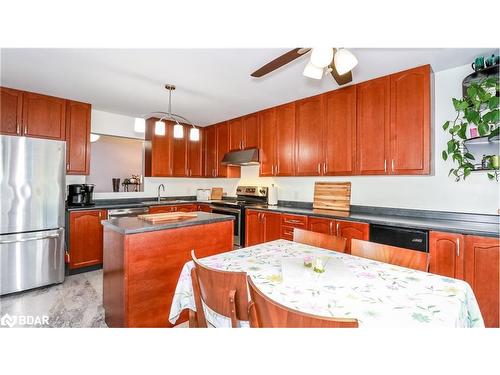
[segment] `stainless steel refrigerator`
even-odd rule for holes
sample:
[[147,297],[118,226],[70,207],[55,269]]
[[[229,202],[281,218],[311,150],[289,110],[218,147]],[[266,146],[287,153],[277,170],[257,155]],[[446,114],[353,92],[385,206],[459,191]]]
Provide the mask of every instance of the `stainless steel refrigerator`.
[[62,282],[64,278],[64,251],[65,171],[65,143],[60,141],[1,135],[1,150],[0,173],[1,191],[0,252],[0,295],[21,291],[45,285]]

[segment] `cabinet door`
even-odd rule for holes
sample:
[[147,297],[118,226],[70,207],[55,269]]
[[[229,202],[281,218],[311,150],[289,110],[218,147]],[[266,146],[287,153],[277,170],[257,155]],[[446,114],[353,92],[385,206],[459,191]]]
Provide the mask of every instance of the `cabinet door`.
[[335,220],[325,218],[313,217],[309,217],[309,230],[315,232],[333,235],[335,230]]
[[21,135],[22,129],[21,127],[22,123],[22,113],[23,91],[0,87],[0,133],[8,135]]
[[217,158],[216,175],[219,177],[227,177],[227,172],[228,168],[226,165],[222,165],[221,162],[224,156],[229,150],[229,128],[227,122],[224,122],[216,125],[216,131],[217,135],[216,138],[217,148],[216,146],[217,152]]
[[316,176],[321,174],[322,154],[322,130],[323,126],[322,105],[322,95],[308,98],[296,102],[296,136],[295,159],[295,175],[301,176]]
[[322,171],[323,175],[351,175],[355,174],[356,149],[356,86],[351,86],[346,88],[332,91],[324,95],[324,131],[323,140],[324,162]]
[[500,283],[499,270],[500,256],[500,242],[498,238],[493,238],[474,236],[465,236],[465,270],[464,272],[465,280],[472,288],[479,305],[486,327],[499,327]]
[[245,242],[246,246],[251,246],[259,244],[264,242],[264,228],[261,220],[262,212],[251,210],[246,210],[245,233]]
[[175,211],[178,212],[192,212],[196,211],[196,205],[194,204],[182,204],[184,205],[179,205],[175,206]]
[[430,154],[429,146],[430,140],[430,65],[420,67],[395,74],[390,76],[391,86],[391,122],[390,126],[391,152],[391,174],[428,174],[430,168],[429,164]]
[[259,138],[259,128],[258,115],[259,114],[255,113],[242,117],[243,125],[243,148],[245,149],[254,148],[258,148]]
[[216,177],[217,161],[217,151],[216,146],[217,148],[216,137],[216,130],[215,126],[210,126],[205,129],[205,135],[206,139],[205,144],[206,145],[205,152],[205,177]]
[[191,177],[204,177],[203,164],[203,147],[202,147],[204,140],[204,133],[203,129],[199,129],[200,133],[200,137],[199,141],[195,141],[187,140],[188,144],[188,175]]
[[158,119],[153,118],[146,120],[145,149],[145,177],[165,177],[172,176],[172,164],[173,146],[172,142],[173,138],[173,129],[170,123],[165,123],[165,135],[155,135],[155,123]]
[[173,138],[172,142],[173,144],[173,152],[172,171],[172,175],[176,177],[183,177],[188,176],[188,137],[189,131],[184,127],[184,138]]
[[101,224],[101,220],[106,220],[106,210],[84,210],[82,211],[74,211],[70,212],[69,244],[70,264],[71,269],[90,266],[103,263],[103,229]]
[[65,126],[66,102],[64,99],[33,93],[25,92],[23,95],[23,135],[27,136],[59,140],[65,140]]
[[276,156],[276,108],[272,108],[259,113],[259,120],[260,156],[259,154],[260,162],[260,176],[273,176],[275,172]]
[[390,105],[390,77],[388,76],[357,84],[357,144],[356,148],[357,158],[357,173],[363,175],[376,175],[388,173],[389,145]]
[[236,119],[230,120],[227,122],[229,129],[229,150],[233,151],[234,150],[239,150],[243,149],[243,122],[241,117]]
[[66,168],[67,174],[86,175],[90,174],[90,156],[91,106],[90,104],[83,103],[72,101],[68,101],[66,105],[66,155],[67,153]]
[[342,237],[347,239],[346,250],[345,252],[350,254],[351,244],[351,239],[358,239],[368,241],[369,239],[369,224],[356,222],[344,221],[338,220],[335,225],[337,230],[335,232],[337,236]]
[[174,205],[167,205],[165,206],[153,206],[149,207],[149,214],[165,213],[174,212],[176,211],[176,206]]
[[464,236],[460,234],[440,232],[431,231],[429,238],[429,247],[430,263],[429,272],[453,278],[463,279],[464,263],[464,251],[465,245],[464,240]]
[[295,169],[295,143],[296,139],[295,134],[295,103],[292,103],[283,105],[276,108],[276,150],[275,175],[280,176],[293,176]]
[[265,212],[262,215],[262,220],[264,228],[264,238],[263,242],[267,242],[279,239],[281,238],[281,214],[277,213]]

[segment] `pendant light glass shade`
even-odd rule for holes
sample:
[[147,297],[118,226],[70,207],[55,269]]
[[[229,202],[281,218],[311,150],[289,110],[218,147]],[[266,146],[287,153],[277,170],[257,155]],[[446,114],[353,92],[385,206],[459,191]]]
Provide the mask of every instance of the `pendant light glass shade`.
[[193,141],[199,141],[200,139],[200,132],[198,128],[196,128],[192,127],[190,130],[190,140]]
[[134,131],[138,133],[145,133],[145,128],[146,122],[144,118],[135,118],[134,127]]
[[358,63],[357,59],[351,52],[346,49],[342,48],[337,50],[334,57],[334,61],[335,67],[339,75],[345,74],[353,69]]
[[177,123],[177,124],[174,125],[174,129],[173,134],[174,132],[174,138],[183,138],[184,136],[184,130],[183,126]]
[[100,137],[100,135],[92,133],[90,135],[90,142],[92,143],[98,141]]
[[162,121],[156,121],[155,124],[155,135],[158,135],[163,136],[166,134],[165,123]]
[[304,69],[303,74],[304,76],[315,79],[321,79],[323,76],[323,68],[320,68],[314,65],[310,62],[308,62],[308,63]]
[[310,60],[313,65],[319,68],[324,68],[328,66],[332,61],[334,57],[333,50],[334,49],[330,47],[324,48],[325,47],[321,48],[313,48],[311,54],[311,56]]

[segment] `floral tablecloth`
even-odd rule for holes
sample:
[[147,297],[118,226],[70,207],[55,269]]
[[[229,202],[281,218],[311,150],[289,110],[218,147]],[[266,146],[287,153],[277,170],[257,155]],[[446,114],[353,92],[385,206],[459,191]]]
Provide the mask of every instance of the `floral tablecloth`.
[[[396,266],[310,246],[285,240],[278,240],[200,259],[201,263],[213,268],[230,271],[243,271],[250,275],[258,288],[275,301],[294,309],[322,316],[354,318],[358,319],[360,327],[484,327],[484,323],[476,300],[471,287],[464,281]],[[302,259],[307,256],[322,256],[334,259],[333,263],[342,264],[352,277],[332,277],[332,272],[306,278],[301,282],[289,282],[282,277],[282,265],[287,259]],[[188,262],[184,266],[179,279],[171,308],[169,319],[172,324],[176,322],[182,310],[188,308],[196,311],[190,274],[194,262]],[[230,320],[211,311],[205,307],[207,319],[215,327],[230,327]],[[248,326],[248,322],[240,322],[240,326]]]

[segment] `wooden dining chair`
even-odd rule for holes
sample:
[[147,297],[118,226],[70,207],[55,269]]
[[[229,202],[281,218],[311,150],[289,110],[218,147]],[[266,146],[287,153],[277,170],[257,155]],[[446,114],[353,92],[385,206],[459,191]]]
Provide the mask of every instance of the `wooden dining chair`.
[[195,255],[194,250],[190,253],[195,266],[191,272],[193,291],[195,302],[198,327],[203,328],[207,328],[207,323],[203,308],[203,303],[212,310],[231,319],[231,324],[233,328],[238,327],[238,320],[248,320],[248,292],[245,272],[234,272],[218,270],[204,266],[198,260]]
[[352,239],[351,244],[351,254],[357,256],[387,263],[413,269],[427,272],[429,264],[428,253],[404,248],[355,239]]
[[294,228],[293,237],[293,241],[296,242],[339,252],[345,252],[347,239],[332,235]]
[[358,328],[358,323],[357,319],[336,318],[324,317],[301,312],[287,307],[272,300],[261,292],[254,284],[250,276],[247,277],[251,299],[249,303],[249,319],[251,328]]

